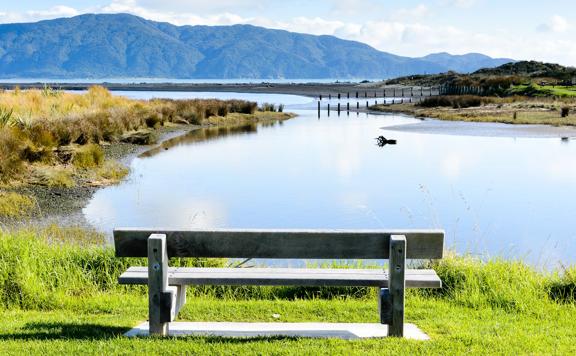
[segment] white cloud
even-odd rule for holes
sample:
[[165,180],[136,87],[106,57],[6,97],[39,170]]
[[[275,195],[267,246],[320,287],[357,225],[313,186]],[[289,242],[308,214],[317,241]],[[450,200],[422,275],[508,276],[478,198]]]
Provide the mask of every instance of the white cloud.
[[405,8],[394,11],[393,18],[398,19],[402,19],[410,21],[411,20],[420,19],[430,15],[431,11],[429,7],[424,4],[420,4],[415,7],[411,8]]
[[45,10],[31,11],[27,11],[22,13],[6,12],[0,12],[0,23],[22,22],[33,21],[37,21],[47,19],[51,19],[63,17],[70,17],[75,16],[80,14],[79,10],[66,6],[56,6]]
[[549,21],[543,24],[539,25],[538,29],[542,32],[549,32],[562,33],[568,31],[571,27],[570,23],[563,17],[559,15],[553,15],[549,20]]
[[454,6],[462,8],[469,8],[476,4],[477,0],[443,0],[443,4],[447,6]]

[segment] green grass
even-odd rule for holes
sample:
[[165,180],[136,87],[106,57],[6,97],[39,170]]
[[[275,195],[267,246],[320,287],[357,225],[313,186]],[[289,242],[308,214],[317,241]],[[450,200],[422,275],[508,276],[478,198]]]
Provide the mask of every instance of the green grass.
[[[540,273],[519,262],[494,261],[484,262],[469,258],[449,256],[443,261],[432,264],[444,282],[444,289],[432,291],[409,291],[406,302],[406,320],[416,324],[433,338],[428,343],[391,338],[355,341],[282,338],[227,339],[214,337],[158,338],[124,338],[122,334],[147,318],[147,297],[145,287],[118,286],[115,279],[128,265],[145,263],[140,259],[116,259],[111,250],[101,248],[102,237],[93,232],[80,229],[63,229],[53,226],[45,229],[0,233],[0,355],[21,354],[24,349],[29,354],[286,354],[478,354],[574,354],[576,350],[576,306],[575,302],[576,268],[549,274]],[[334,322],[378,322],[378,316],[374,289],[361,288],[351,289],[268,287],[218,288],[189,288],[188,303],[180,314],[180,320],[197,321]],[[199,265],[207,262],[191,259],[185,263]],[[226,261],[216,260],[211,265],[222,265]],[[185,261],[175,260],[172,265],[181,265]]]
[[576,97],[576,86],[554,86],[548,85],[542,86],[534,83],[529,85],[523,85],[513,86],[508,92],[512,95],[526,95],[534,97],[548,97],[552,96],[557,97]]

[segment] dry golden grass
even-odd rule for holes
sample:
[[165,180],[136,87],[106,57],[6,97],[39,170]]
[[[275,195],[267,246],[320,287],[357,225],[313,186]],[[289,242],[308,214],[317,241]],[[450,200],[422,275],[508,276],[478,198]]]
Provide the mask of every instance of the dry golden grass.
[[[0,182],[6,183],[12,181],[25,180],[29,175],[24,174],[34,165],[56,166],[73,164],[76,168],[86,170],[100,170],[103,181],[117,181],[119,177],[125,175],[125,170],[118,169],[118,165],[107,165],[108,169],[103,169],[104,160],[99,144],[119,142],[127,132],[151,131],[165,125],[223,123],[246,120],[257,120],[257,103],[237,100],[169,100],[165,99],[143,100],[135,100],[113,95],[105,88],[96,86],[91,88],[84,94],[74,94],[49,89],[39,90],[17,90],[0,92]],[[56,181],[61,187],[71,184],[61,173],[49,172],[35,182],[47,182]]]
[[29,216],[37,211],[37,204],[36,200],[32,197],[25,195],[20,194],[13,192],[6,192],[0,191],[0,218],[16,218],[24,216]]

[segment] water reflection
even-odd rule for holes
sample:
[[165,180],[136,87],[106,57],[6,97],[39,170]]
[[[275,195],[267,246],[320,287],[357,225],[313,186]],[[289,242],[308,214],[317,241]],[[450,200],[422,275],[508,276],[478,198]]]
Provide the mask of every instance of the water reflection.
[[[255,124],[246,124],[246,125],[223,127],[213,127],[193,129],[186,134],[165,141],[159,146],[145,152],[138,157],[143,158],[149,158],[172,148],[185,145],[190,145],[201,142],[207,142],[228,136],[233,135],[254,134],[258,132],[258,126]],[[276,122],[272,122],[261,125],[264,127],[271,127],[275,126]]]
[[[521,259],[538,266],[576,263],[576,145],[563,143],[556,133],[540,138],[533,137],[534,129],[515,131],[508,125],[459,124],[443,131],[435,128],[441,126],[400,115],[328,115],[323,111],[319,121],[315,105],[309,110],[295,110],[299,117],[279,125],[196,131],[132,162],[130,178],[123,184],[98,191],[84,211],[87,220],[106,233],[119,226],[187,228],[200,227],[267,228],[399,229],[440,228],[447,230],[446,246],[459,252],[483,256]],[[380,136],[397,140],[399,145],[387,145],[384,150],[376,145],[374,138]],[[398,129],[405,124],[416,125],[412,130]],[[431,128],[430,132],[422,128],[424,124]]]

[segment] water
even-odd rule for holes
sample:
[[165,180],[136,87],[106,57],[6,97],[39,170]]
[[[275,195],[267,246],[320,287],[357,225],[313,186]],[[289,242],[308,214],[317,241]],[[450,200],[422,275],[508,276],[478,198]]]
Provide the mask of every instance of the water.
[[[231,79],[183,79],[161,78],[67,78],[6,78],[4,79],[0,78],[0,82],[5,83],[97,83],[131,84],[150,83],[163,84],[161,83],[182,84],[255,84],[264,83],[285,84],[293,83],[297,84],[314,83],[321,83],[325,84],[334,83],[357,83],[367,78],[347,79],[328,79],[324,78],[318,79],[268,79],[264,78],[260,79],[247,78]],[[381,81],[383,78],[372,79],[369,81]]]
[[[397,229],[443,228],[447,233],[447,247],[460,252],[482,256],[524,260],[536,266],[556,267],[576,262],[576,141],[564,142],[557,138],[510,137],[509,125],[491,125],[487,135],[465,136],[456,132],[428,134],[416,131],[398,130],[398,125],[417,124],[419,120],[399,115],[380,115],[323,113],[319,120],[314,103],[304,97],[277,95],[214,93],[177,93],[178,96],[236,98],[287,104],[287,109],[296,112],[300,117],[272,126],[249,126],[233,130],[197,131],[132,161],[130,178],[121,185],[99,190],[84,210],[87,221],[107,233],[115,227],[159,227],[182,228],[216,227],[257,228],[318,228],[351,229],[387,228]],[[378,148],[375,138],[380,135],[398,140],[398,144]],[[158,93],[137,92],[123,94],[142,98],[157,97]]]

